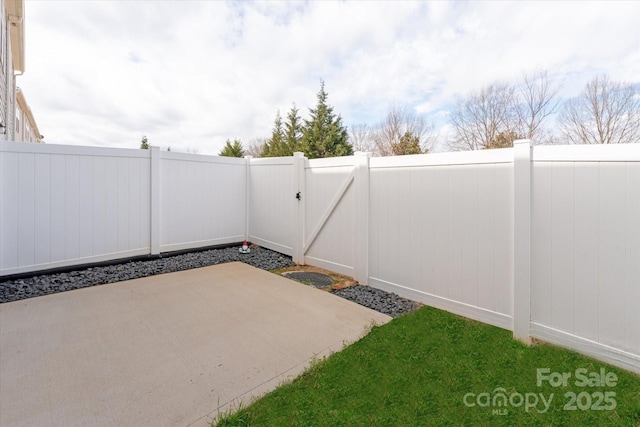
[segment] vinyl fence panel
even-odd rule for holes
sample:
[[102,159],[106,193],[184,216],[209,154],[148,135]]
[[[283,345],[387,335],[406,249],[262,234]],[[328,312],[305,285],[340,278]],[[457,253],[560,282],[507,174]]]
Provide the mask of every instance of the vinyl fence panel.
[[0,272],[4,275],[145,254],[149,249],[149,154],[138,150],[97,148],[5,142],[0,145],[0,188],[2,204],[0,211]]
[[635,144],[614,146],[577,146],[535,147],[533,162],[533,186],[531,312],[532,336],[575,348],[592,355],[627,366],[638,365],[640,350],[640,317],[637,307],[640,300],[640,180],[640,146]]
[[246,223],[246,173],[247,163],[244,159],[169,152],[162,152],[160,160],[160,228],[161,238],[160,251],[164,252],[238,242],[244,239]]
[[249,239],[253,242],[270,249],[289,255],[293,255],[296,243],[297,205],[298,201],[295,197],[298,190],[293,156],[286,158],[270,158],[250,159],[249,186]]
[[512,155],[507,149],[486,152],[407,156],[403,158],[371,158],[369,284],[443,308],[506,328],[511,328],[512,307],[513,269],[511,256],[513,249],[513,182]]

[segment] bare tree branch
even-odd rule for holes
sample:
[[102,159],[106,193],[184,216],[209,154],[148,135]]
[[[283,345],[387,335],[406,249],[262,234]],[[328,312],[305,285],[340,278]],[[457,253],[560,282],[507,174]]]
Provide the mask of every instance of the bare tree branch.
[[353,147],[354,153],[355,151],[366,152],[375,152],[375,144],[372,139],[372,131],[367,124],[357,124],[350,127],[349,139]]
[[433,124],[429,123],[424,117],[418,115],[406,106],[401,106],[393,105],[384,120],[371,131],[371,140],[374,145],[374,151],[376,155],[383,156],[389,156],[394,155],[394,147],[399,146],[402,137],[408,132],[412,135],[418,138],[419,145],[422,152],[426,152],[431,149],[437,138]]
[[640,142],[640,85],[621,82],[611,82],[607,75],[597,77],[586,85],[585,89],[579,97],[568,100],[564,105],[558,120],[561,134],[566,142],[574,144],[611,144]]
[[560,88],[559,84],[553,84],[550,80],[546,71],[538,70],[530,74],[523,74],[523,78],[518,87],[518,92],[519,98],[515,108],[518,119],[518,133],[520,137],[531,139],[535,142],[543,142],[545,131],[543,126],[546,119],[557,112],[558,106],[556,96]]
[[[518,124],[518,116],[514,108],[515,100],[515,87],[507,84],[492,84],[478,92],[470,94],[467,98],[459,100],[450,116],[451,123],[454,128],[455,135],[450,145],[455,150],[476,150],[494,147],[499,138],[508,138],[507,144],[512,145]],[[498,145],[503,146],[502,142]]]
[[254,138],[249,141],[247,148],[245,150],[245,155],[249,155],[255,158],[261,157],[265,147],[267,139],[265,138]]

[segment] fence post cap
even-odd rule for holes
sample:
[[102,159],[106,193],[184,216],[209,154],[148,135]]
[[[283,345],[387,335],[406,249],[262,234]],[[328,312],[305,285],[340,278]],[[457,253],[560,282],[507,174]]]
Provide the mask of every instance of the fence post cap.
[[519,139],[514,141],[514,145],[519,144],[531,144],[531,140],[529,139]]
[[372,157],[372,154],[374,153],[370,152],[357,151],[353,154],[356,156],[361,156]]

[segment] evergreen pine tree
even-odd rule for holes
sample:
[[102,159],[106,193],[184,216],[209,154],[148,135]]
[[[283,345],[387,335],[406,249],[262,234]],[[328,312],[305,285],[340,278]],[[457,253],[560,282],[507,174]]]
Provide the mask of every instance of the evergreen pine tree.
[[236,139],[232,142],[228,139],[224,148],[219,152],[219,156],[236,157],[240,158],[244,157],[244,149],[240,140]]
[[317,158],[343,156],[353,155],[352,145],[348,141],[348,133],[346,127],[342,125],[342,120],[340,116],[336,116],[333,112],[333,108],[327,104],[327,94],[324,88],[324,81],[321,81],[321,85],[320,90],[317,95],[318,102],[315,109],[310,109],[310,120],[305,120],[302,139],[302,147],[305,154],[308,158]]
[[423,151],[420,145],[420,141],[418,136],[409,131],[407,131],[400,139],[398,143],[393,143],[391,144],[393,152],[393,155],[400,155],[421,154],[426,153],[428,150]]
[[140,149],[149,149],[149,145],[148,142],[147,137],[143,135],[141,140],[141,144]]
[[287,116],[287,122],[285,123],[286,137],[285,141],[287,149],[287,156],[291,156],[295,151],[302,151],[301,142],[303,130],[303,125],[300,116],[298,115],[299,111],[294,104]]
[[272,135],[265,144],[265,147],[262,154],[262,157],[270,157],[287,156],[292,154],[287,154],[285,138],[285,134],[283,129],[282,118],[278,109],[274,122],[274,126],[272,131]]

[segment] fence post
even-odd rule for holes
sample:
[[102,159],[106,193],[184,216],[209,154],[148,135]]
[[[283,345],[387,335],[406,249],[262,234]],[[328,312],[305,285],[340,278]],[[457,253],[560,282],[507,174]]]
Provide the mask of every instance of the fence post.
[[531,310],[530,301],[531,254],[531,145],[531,140],[525,139],[514,141],[514,243],[513,247],[514,253],[513,263],[514,269],[513,296],[514,300],[513,307],[513,335],[515,339],[527,344],[531,344],[530,327]]
[[245,205],[245,233],[244,240],[247,241],[249,240],[250,230],[250,205],[251,187],[250,183],[251,167],[251,160],[253,156],[248,155],[245,156],[246,162],[246,181],[245,190],[246,194]]
[[357,152],[355,156],[354,172],[355,208],[355,217],[354,268],[354,277],[360,284],[367,285],[368,281],[369,237],[369,193],[370,189],[369,170],[371,153],[361,152]]
[[293,155],[294,190],[296,199],[295,239],[293,261],[299,265],[305,265],[304,254],[304,250],[305,202],[306,198],[305,189],[305,160],[304,153],[296,151]]
[[160,222],[160,148],[156,146],[152,146],[149,148],[150,156],[150,237],[150,247],[152,256],[160,254],[160,235],[161,231]]

